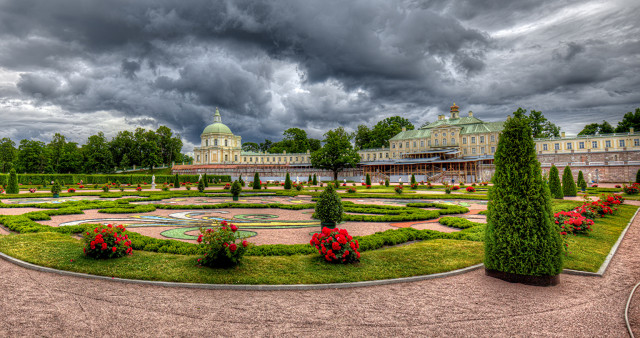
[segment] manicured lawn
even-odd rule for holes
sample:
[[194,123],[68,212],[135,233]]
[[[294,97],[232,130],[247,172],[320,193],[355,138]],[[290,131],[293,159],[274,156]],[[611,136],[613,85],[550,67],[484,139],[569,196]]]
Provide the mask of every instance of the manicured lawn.
[[597,272],[607,256],[623,230],[636,212],[637,206],[626,205],[618,206],[619,210],[618,215],[602,218],[598,218],[594,220],[591,233],[587,236],[569,236],[569,250],[564,262],[564,268],[593,272]]
[[103,261],[86,258],[82,255],[82,243],[68,235],[53,233],[35,233],[31,234],[0,236],[0,251],[17,258],[35,264],[59,269],[114,277],[149,280],[159,280],[177,282],[239,284],[305,284],[349,282],[384,279],[430,274],[454,270],[481,263],[483,259],[483,246],[481,242],[435,239],[407,245],[372,251],[362,253],[361,262],[356,265],[337,265],[325,263],[318,255],[305,255],[258,257],[246,256],[241,265],[233,269],[213,269],[196,266],[198,256],[188,256],[136,251],[133,256]]

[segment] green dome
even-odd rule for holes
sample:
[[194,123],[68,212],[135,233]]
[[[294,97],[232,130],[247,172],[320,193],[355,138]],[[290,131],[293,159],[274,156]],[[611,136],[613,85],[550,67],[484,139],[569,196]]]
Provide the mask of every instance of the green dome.
[[222,123],[217,122],[208,126],[204,129],[203,134],[213,133],[232,134],[232,133],[229,127]]

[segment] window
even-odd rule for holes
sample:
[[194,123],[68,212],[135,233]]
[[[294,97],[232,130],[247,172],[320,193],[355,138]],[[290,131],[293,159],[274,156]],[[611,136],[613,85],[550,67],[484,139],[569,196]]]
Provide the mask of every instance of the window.
[[435,137],[438,137],[438,133],[435,133]]
[[625,140],[619,140],[619,147],[625,147]]
[[454,145],[455,143],[455,139],[453,138],[451,138],[451,145]]
[[566,149],[571,150],[572,148],[572,143],[566,143]]
[[431,144],[431,140],[426,141],[428,142],[428,145],[430,148]]
[[451,132],[451,136],[454,136],[455,134],[455,132]]
[[467,144],[467,140],[466,137],[462,139],[463,143],[462,141],[463,144]]
[[299,160],[297,156],[295,159],[296,162]]
[[592,148],[597,149],[598,147],[598,142],[596,141],[592,141]]
[[234,161],[237,162],[238,160],[238,155],[235,155],[234,157]]
[[225,139],[225,146],[228,146],[228,141],[229,140]]
[[224,157],[226,163],[228,160],[228,155],[225,154]]
[[395,143],[393,143],[392,146],[392,148],[396,149],[395,148]]
[[421,144],[421,145],[419,146],[424,147],[424,139],[423,141],[422,139]]
[[547,151],[548,149],[548,145],[547,144],[543,144],[543,151]]
[[471,143],[474,144],[476,143],[476,138],[475,137],[471,137]]
[[410,146],[410,142],[406,142],[406,148],[409,148]]
[[250,162],[253,162],[253,158],[251,156],[249,159]]
[[467,148],[463,149],[463,154],[466,155],[467,153],[467,149],[465,149]]
[[386,158],[389,158],[389,153],[386,153]]
[[399,148],[402,148],[402,144],[400,141],[399,146]]
[[393,159],[394,158],[396,157],[396,153],[394,151],[392,154]]
[[197,162],[201,161],[200,160],[200,155],[197,155]]
[[480,143],[484,143],[484,136],[480,136]]
[[634,146],[640,146],[640,139],[634,139]]
[[442,140],[442,145],[445,146],[447,145],[447,140],[445,139]]
[[560,145],[559,143],[555,143],[554,145],[554,149],[556,150],[560,150]]
[[267,157],[266,160],[268,162],[271,160]]
[[415,140],[413,143],[413,147],[416,147],[417,146],[417,142]]
[[612,141],[609,140],[605,141],[605,146],[606,148],[610,148],[611,146],[611,142]]
[[472,154],[476,154],[476,148],[472,148]]
[[290,157],[289,160],[291,163],[293,161],[293,157]]
[[205,146],[208,146],[209,145],[208,140],[209,139],[205,140]]
[[382,153],[379,153],[379,158],[383,158],[383,157]]
[[437,138],[435,141],[435,146],[438,146],[439,144]]
[[216,139],[214,139],[214,146],[217,146],[218,144],[218,140]]
[[483,154],[485,153],[485,147],[481,147],[481,149],[480,153]]
[[584,149],[585,147],[585,143],[583,142],[579,142],[579,149]]
[[490,138],[491,142],[495,142],[495,135],[491,135],[490,137],[492,138]]
[[370,160],[370,154],[367,154],[367,160]]
[[491,147],[491,153],[495,153],[495,147]]

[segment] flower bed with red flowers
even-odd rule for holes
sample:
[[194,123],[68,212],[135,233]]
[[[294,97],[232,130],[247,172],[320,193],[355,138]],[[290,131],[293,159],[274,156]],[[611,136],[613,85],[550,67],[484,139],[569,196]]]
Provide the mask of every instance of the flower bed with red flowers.
[[598,184],[592,184],[591,187],[596,188],[598,187]]
[[359,262],[360,257],[358,240],[353,240],[352,236],[349,235],[346,229],[331,229],[324,227],[320,233],[315,233],[309,243],[316,248],[326,261],[333,263],[342,263],[342,264]]
[[579,213],[575,211],[560,211],[554,215],[555,219],[555,223],[559,225],[561,233],[561,235],[574,234],[587,234],[592,230],[591,227],[594,223],[594,221],[585,217]]
[[31,193],[35,193],[36,191],[36,189],[34,188],[30,188],[29,191]]
[[235,266],[239,264],[246,251],[249,244],[246,240],[236,243],[239,240],[236,235],[238,229],[235,225],[222,221],[219,227],[211,228],[200,228],[200,234],[197,241],[201,245],[205,246],[205,252],[204,257],[198,259],[199,264],[205,266],[215,268],[226,268]]
[[[623,191],[627,194],[632,195],[638,195],[636,194],[640,193],[640,184],[636,183],[631,184],[630,186],[624,185]],[[615,186],[618,188],[621,186]]]
[[456,191],[454,190],[459,190],[460,188],[460,186],[454,185],[456,186],[452,186],[451,190]]
[[67,191],[69,192],[67,193],[74,193],[77,191],[73,188],[69,188]]
[[347,189],[347,193],[356,193],[357,191],[355,187],[351,187]]
[[470,192],[474,192],[476,191],[474,187],[472,186],[468,186],[470,187],[466,187],[466,191],[472,193]]
[[418,184],[416,183],[412,183],[410,187],[415,190],[418,189]]
[[[615,188],[621,188],[621,186],[619,185],[615,185]],[[638,183],[633,183],[636,184]]]
[[142,187],[138,187],[137,186],[136,191],[142,191]]
[[123,225],[114,226],[110,224],[106,225],[100,225],[94,228],[93,232],[89,231],[86,232],[83,237],[84,247],[83,251],[86,256],[101,259],[116,258],[132,254],[131,242],[126,234],[125,235],[126,229]]
[[401,185],[397,186],[394,189],[397,194],[401,194],[403,191],[403,189]]
[[223,189],[226,190],[230,190],[231,186],[232,185],[228,183],[226,184],[225,185]]

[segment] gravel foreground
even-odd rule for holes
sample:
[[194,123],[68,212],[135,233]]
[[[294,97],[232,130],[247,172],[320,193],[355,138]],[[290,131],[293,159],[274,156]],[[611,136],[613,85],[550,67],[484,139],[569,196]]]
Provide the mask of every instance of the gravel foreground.
[[[136,285],[63,276],[29,270],[0,259],[0,337],[31,336],[192,336],[311,336],[331,334],[343,336],[575,336],[625,337],[624,308],[631,289],[640,279],[640,217],[637,216],[603,278],[563,275],[559,286],[545,288],[508,283],[485,276],[483,268],[463,275],[418,282],[364,288],[308,291],[235,291],[201,290]],[[640,294],[632,300],[629,316],[635,334],[640,336]]]

